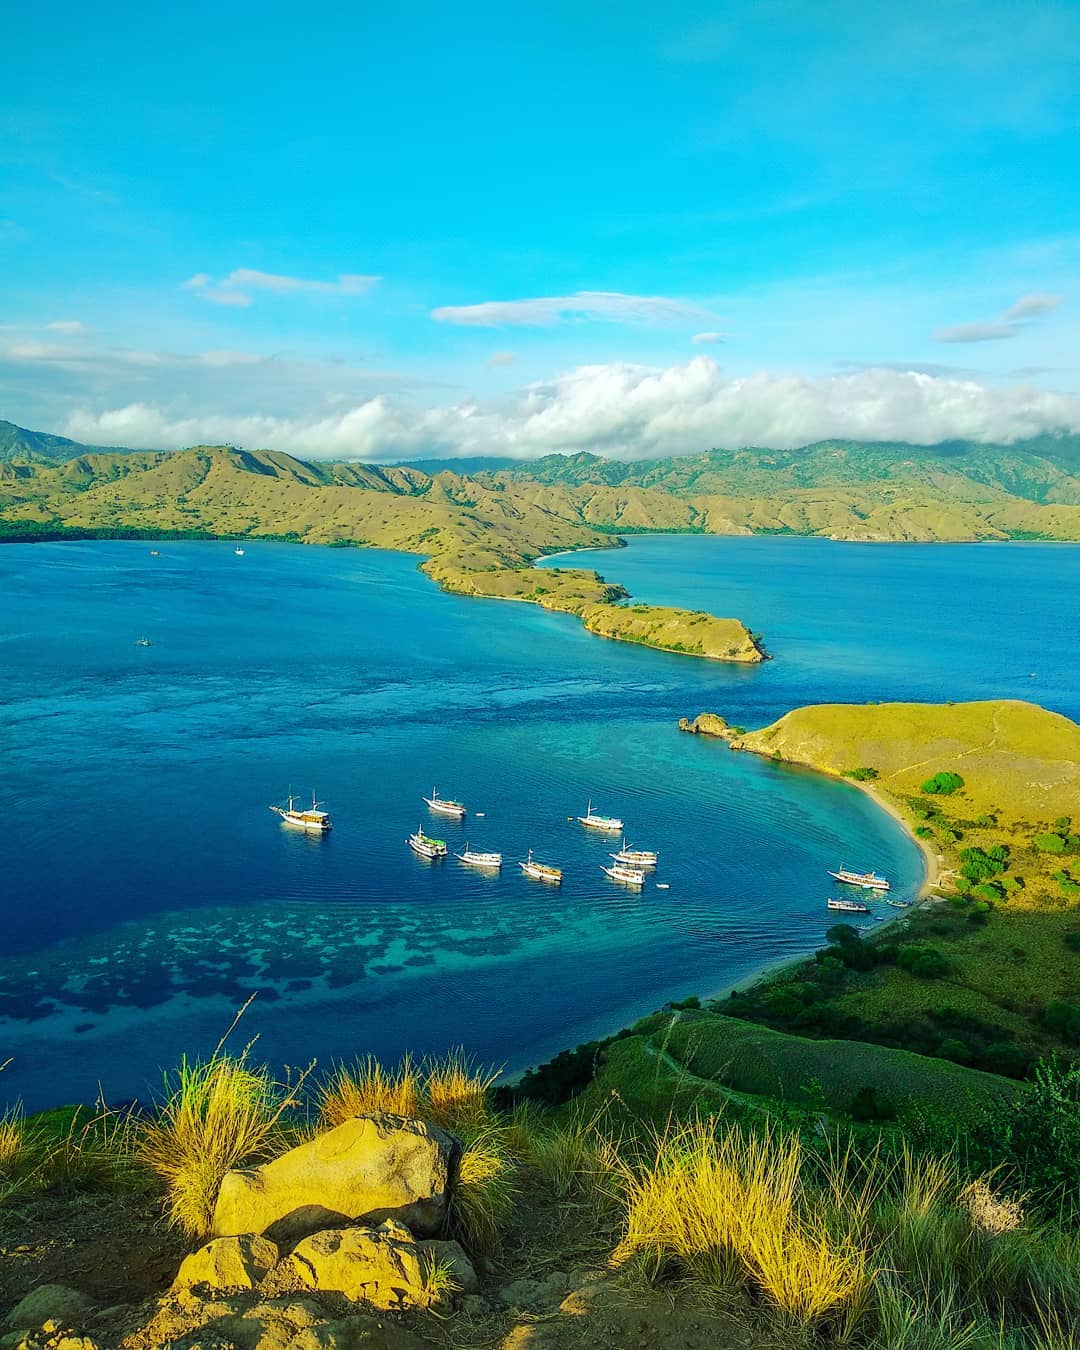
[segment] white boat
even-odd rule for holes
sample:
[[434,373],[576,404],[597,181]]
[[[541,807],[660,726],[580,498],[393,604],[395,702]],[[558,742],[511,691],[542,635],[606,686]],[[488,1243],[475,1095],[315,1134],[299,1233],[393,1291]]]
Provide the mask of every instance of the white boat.
[[463,853],[455,853],[455,857],[467,865],[483,868],[494,869],[502,868],[502,854],[498,852],[481,852],[471,850],[467,841]]
[[645,879],[645,871],[615,863],[610,867],[602,866],[601,870],[612,880],[632,886],[639,887],[643,886]]
[[135,644],[141,647],[151,647],[151,640],[147,637],[143,636],[136,639]]
[[428,805],[431,810],[460,819],[467,815],[465,804],[453,800],[440,798],[436,788],[433,788],[431,797],[423,797],[424,802]]
[[670,889],[670,883],[656,883],[656,888],[665,890]]
[[827,903],[827,908],[834,911],[865,914],[870,913],[869,907],[864,903],[852,900],[828,898]]
[[658,861],[658,855],[655,851],[636,849],[628,846],[624,837],[619,851],[609,855],[616,863],[628,865],[639,868],[656,868]]
[[612,817],[605,817],[594,813],[591,799],[588,804],[586,815],[577,817],[580,823],[588,828],[609,832],[622,832],[625,823],[620,819]]
[[330,818],[327,812],[321,809],[322,804],[317,802],[313,792],[311,807],[297,809],[295,803],[297,799],[290,793],[286,807],[271,805],[269,809],[279,815],[285,824],[311,832],[322,833],[328,832],[332,827]]
[[420,856],[431,859],[443,858],[447,856],[448,850],[445,841],[426,835],[419,825],[417,831],[408,837],[407,842],[410,848]]
[[245,551],[242,547],[238,546],[233,550],[236,557],[241,557],[245,555]]
[[898,900],[897,899],[887,898],[886,903],[895,908],[906,908],[911,907],[912,903],[911,901]]
[[841,866],[837,871],[829,871],[829,875],[838,881],[864,889],[886,891],[891,889],[889,881],[883,876],[873,871],[863,872],[856,872]]
[[561,884],[563,876],[562,869],[534,861],[533,851],[530,849],[526,860],[518,862],[520,867],[525,875],[534,879],[557,885]]

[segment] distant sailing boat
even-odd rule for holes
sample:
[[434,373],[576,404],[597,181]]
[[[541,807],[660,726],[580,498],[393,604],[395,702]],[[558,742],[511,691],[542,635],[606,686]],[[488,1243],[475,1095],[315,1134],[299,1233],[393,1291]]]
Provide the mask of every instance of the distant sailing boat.
[[431,797],[422,797],[426,804],[434,811],[461,819],[468,813],[464,804],[455,800],[440,798],[437,789],[433,787]]
[[580,823],[588,828],[606,832],[621,832],[624,827],[624,822],[618,818],[602,816],[594,813],[591,799],[588,804],[586,814],[577,818]]
[[330,832],[332,825],[328,813],[320,808],[323,804],[317,802],[313,791],[311,807],[299,809],[295,807],[296,798],[290,792],[287,807],[272,805],[268,808],[279,815],[284,823],[311,832],[321,833]]
[[525,875],[533,879],[543,881],[550,884],[561,885],[563,874],[560,868],[540,863],[534,860],[533,852],[530,848],[526,860],[518,862]]
[[455,857],[467,865],[490,869],[500,869],[502,864],[502,854],[498,852],[483,852],[471,850],[470,846],[467,841],[463,853],[455,853]]
[[624,836],[620,850],[609,855],[616,863],[628,865],[639,868],[656,868],[658,861],[658,855],[655,851],[636,849],[628,846]]
[[419,825],[417,831],[408,837],[407,842],[411,849],[420,856],[430,859],[446,858],[448,851],[445,841],[427,836]]

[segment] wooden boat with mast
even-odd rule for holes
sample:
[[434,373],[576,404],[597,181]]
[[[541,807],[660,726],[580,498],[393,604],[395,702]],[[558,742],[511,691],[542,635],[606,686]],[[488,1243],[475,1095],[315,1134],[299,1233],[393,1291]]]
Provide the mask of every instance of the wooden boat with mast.
[[287,799],[287,806],[271,805],[269,809],[279,815],[285,824],[314,833],[325,833],[331,830],[332,824],[328,813],[320,808],[324,805],[317,802],[314,791],[310,808],[297,808],[295,804],[297,799],[291,792]]
[[612,817],[606,817],[595,813],[590,799],[588,803],[586,815],[576,818],[583,826],[600,831],[613,833],[622,832],[625,823],[620,819]]
[[644,885],[645,877],[644,870],[628,866],[615,862],[609,867],[601,865],[601,870],[612,880],[627,885],[639,888]]
[[618,864],[624,864],[632,867],[649,869],[657,867],[658,862],[658,855],[656,851],[638,849],[628,846],[624,835],[621,847],[618,852],[608,855]]
[[526,860],[520,861],[519,865],[525,875],[533,879],[556,885],[561,885],[563,877],[562,869],[535,861],[533,852],[530,848]]
[[460,853],[455,853],[455,857],[466,865],[493,870],[501,869],[503,855],[499,852],[484,852],[471,850],[470,845],[466,842],[464,851]]
[[448,853],[447,844],[442,840],[426,835],[423,831],[422,826],[418,826],[418,830],[407,838],[407,844],[417,855],[431,860],[445,858]]
[[437,788],[433,787],[431,797],[423,797],[424,801],[432,811],[460,819],[464,818],[467,813],[465,805],[460,802],[439,797]]

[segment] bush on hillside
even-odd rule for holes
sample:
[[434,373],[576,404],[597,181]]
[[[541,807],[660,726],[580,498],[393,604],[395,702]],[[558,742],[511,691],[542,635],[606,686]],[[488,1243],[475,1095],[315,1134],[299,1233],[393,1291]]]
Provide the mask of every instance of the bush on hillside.
[[844,771],[844,775],[856,781],[873,781],[879,777],[879,773],[877,769],[869,766],[864,766]]
[[896,960],[898,967],[925,979],[941,978],[949,973],[950,966],[945,957],[935,948],[921,944],[905,944],[898,947]]
[[950,795],[964,786],[964,779],[959,775],[950,771],[940,771],[921,784],[920,791],[927,795]]
[[1044,833],[1035,836],[1033,842],[1039,851],[1052,854],[1063,854],[1066,850],[1066,840],[1064,836],[1054,833]]

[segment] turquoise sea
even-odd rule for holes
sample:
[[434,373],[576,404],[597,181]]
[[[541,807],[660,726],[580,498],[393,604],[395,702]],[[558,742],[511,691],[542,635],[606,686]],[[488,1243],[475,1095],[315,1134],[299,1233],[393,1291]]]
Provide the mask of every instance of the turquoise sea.
[[[1080,610],[1080,552],[1061,546],[856,546],[801,539],[711,539],[687,536],[634,539],[627,549],[577,557],[647,599],[736,614],[764,634],[775,661],[749,670],[598,640],[573,619],[526,606],[445,596],[402,554],[251,543],[242,559],[226,544],[111,542],[5,545],[0,552],[0,786],[7,809],[0,901],[0,1063],[0,1103],[143,1096],[182,1052],[210,1051],[249,992],[260,991],[237,1036],[276,1065],[464,1045],[483,1059],[519,1069],[680,996],[719,990],[766,964],[817,946],[828,926],[826,869],[841,861],[884,869],[910,894],[921,881],[920,855],[901,830],[852,787],[729,752],[724,745],[677,733],[676,718],[708,708],[752,726],[806,701],[1027,696],[1077,717],[1080,703],[1073,670]],[[503,851],[507,863],[497,878],[415,859],[403,842],[411,829],[435,824],[420,799],[434,785],[471,807],[466,823],[436,822],[447,842]],[[660,889],[629,893],[601,874],[610,844],[571,821],[591,797],[598,810],[624,817],[632,842],[661,851]],[[266,809],[291,787],[327,801],[336,829],[320,840],[290,832]],[[529,847],[566,870],[561,891],[525,880],[515,865]]]

